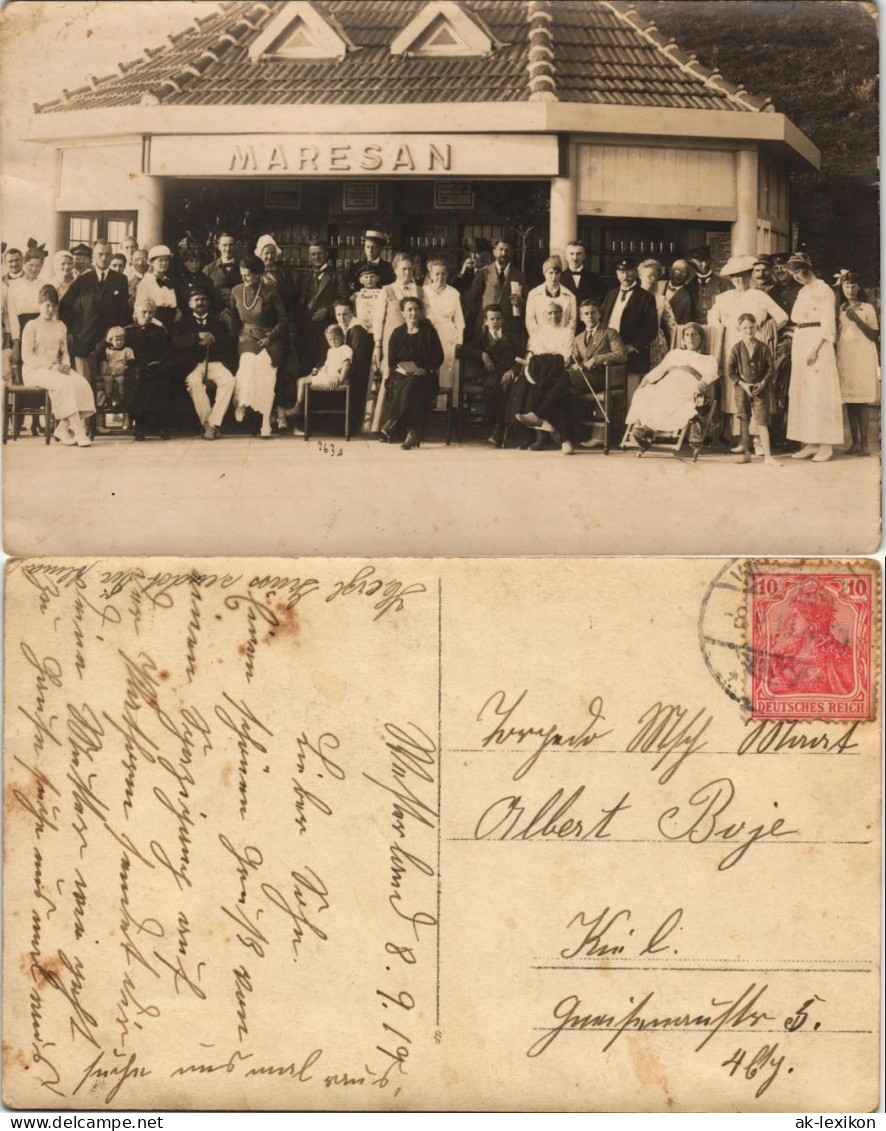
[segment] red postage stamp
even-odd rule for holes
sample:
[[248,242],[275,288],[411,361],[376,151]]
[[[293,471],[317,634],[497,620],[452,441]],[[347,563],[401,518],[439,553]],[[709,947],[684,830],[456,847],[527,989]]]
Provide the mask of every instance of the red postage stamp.
[[851,720],[872,718],[875,681],[873,669],[872,626],[875,604],[876,576],[868,570],[836,569],[832,572],[780,571],[771,567],[759,572],[753,570],[750,577],[751,715],[756,718]]

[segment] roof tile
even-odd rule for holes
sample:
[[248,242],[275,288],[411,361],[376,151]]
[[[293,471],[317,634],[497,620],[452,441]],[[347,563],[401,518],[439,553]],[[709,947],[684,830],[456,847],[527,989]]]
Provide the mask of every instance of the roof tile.
[[[274,16],[274,7],[248,0],[229,0],[216,11],[169,38],[166,46],[145,52],[120,73],[41,106],[43,113],[139,104],[145,94],[158,94],[165,105],[302,104],[341,103],[526,101],[529,97],[529,6],[527,0],[456,0],[468,13],[480,21],[500,45],[485,58],[391,56],[389,44],[424,5],[423,0],[312,0],[315,8],[356,48],[339,60],[249,60],[248,46]],[[554,52],[553,71],[561,101],[752,111],[762,109],[765,101],[744,93],[695,62],[654,27],[631,15],[624,0],[557,0],[549,5]]]

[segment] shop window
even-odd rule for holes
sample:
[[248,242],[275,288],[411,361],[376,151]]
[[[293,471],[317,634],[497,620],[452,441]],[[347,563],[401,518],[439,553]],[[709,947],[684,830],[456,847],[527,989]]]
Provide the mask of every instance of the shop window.
[[77,215],[69,217],[69,237],[70,245],[77,243],[85,243],[91,245],[98,237],[98,218],[94,215]]
[[495,46],[487,31],[471,18],[467,11],[449,0],[434,0],[423,7],[392,42],[391,51],[393,55],[436,56],[475,56],[489,54]]
[[104,239],[111,243],[113,252],[120,251],[124,239],[135,234],[137,216],[136,212],[126,213],[97,212],[88,214],[69,214],[69,246],[78,243],[92,244],[99,239]]

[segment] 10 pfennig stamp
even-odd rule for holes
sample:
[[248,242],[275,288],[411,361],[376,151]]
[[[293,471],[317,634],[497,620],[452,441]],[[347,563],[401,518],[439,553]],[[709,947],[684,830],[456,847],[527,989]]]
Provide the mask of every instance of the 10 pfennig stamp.
[[872,646],[872,623],[877,607],[877,573],[848,563],[839,567],[806,569],[795,562],[780,568],[778,562],[751,566],[749,580],[750,705],[752,718],[841,720],[866,719],[873,717],[876,682]]

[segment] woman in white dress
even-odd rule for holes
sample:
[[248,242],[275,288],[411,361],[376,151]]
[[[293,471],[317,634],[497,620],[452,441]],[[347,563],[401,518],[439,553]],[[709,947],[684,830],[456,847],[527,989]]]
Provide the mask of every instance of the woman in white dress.
[[803,447],[791,456],[795,459],[812,458],[814,462],[824,462],[833,457],[833,445],[843,443],[844,434],[841,391],[835,356],[836,314],[833,289],[814,275],[810,257],[804,253],[793,253],[786,266],[801,288],[792,310],[791,319],[795,326],[792,344],[791,373],[786,438],[802,442]]
[[[405,324],[400,304],[404,297],[413,297],[422,300],[421,288],[414,282],[414,268],[412,256],[402,252],[395,255],[392,265],[395,273],[395,282],[382,288],[382,295],[376,304],[373,326],[374,347],[373,366],[379,372],[386,372],[386,361],[390,336],[396,327]],[[371,430],[377,432],[388,416],[384,414],[385,384],[379,389],[374,409]]]
[[[721,276],[730,280],[734,288],[718,295],[708,314],[707,325],[722,327],[719,357],[720,376],[725,376],[732,349],[740,337],[738,326],[739,318],[746,313],[753,315],[756,321],[758,338],[769,347],[774,359],[776,341],[778,332],[789,320],[787,313],[763,290],[751,288],[750,283],[756,256],[732,256],[721,271]],[[733,433],[738,433],[737,408],[733,382],[724,379],[721,383],[722,411],[733,417]],[[753,421],[750,430],[755,431]],[[740,445],[736,450],[743,451]]]
[[682,346],[669,351],[659,365],[654,368],[643,378],[632,399],[626,421],[630,434],[641,447],[648,447],[658,433],[677,434],[698,413],[698,396],[719,377],[716,357],[703,352],[703,329],[698,323],[687,323],[681,327]]
[[842,288],[844,299],[840,308],[836,357],[843,402],[846,406],[853,443],[846,453],[869,456],[868,435],[868,407],[878,401],[879,354],[878,350],[879,328],[876,310],[872,305],[861,300],[861,289],[858,277],[855,273],[848,273],[843,280]]
[[44,285],[39,293],[39,315],[25,324],[22,337],[22,381],[25,386],[37,386],[48,390],[53,414],[58,421],[54,437],[64,445],[86,447],[92,443],[87,434],[83,421],[95,413],[95,403],[92,389],[85,378],[72,370],[67,345],[67,328],[58,318],[58,293],[52,285]]
[[436,330],[444,351],[444,361],[439,371],[439,389],[453,389],[453,400],[457,405],[458,391],[458,366],[455,349],[463,343],[465,325],[460,294],[454,287],[447,285],[448,270],[444,261],[435,258],[428,265],[428,281],[423,288],[424,309],[426,318]]
[[650,346],[650,364],[653,368],[660,363],[668,352],[670,343],[673,339],[675,324],[670,306],[660,288],[662,267],[658,260],[649,258],[638,265],[638,277],[641,288],[651,293],[655,300],[657,309],[658,331]]

